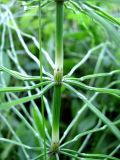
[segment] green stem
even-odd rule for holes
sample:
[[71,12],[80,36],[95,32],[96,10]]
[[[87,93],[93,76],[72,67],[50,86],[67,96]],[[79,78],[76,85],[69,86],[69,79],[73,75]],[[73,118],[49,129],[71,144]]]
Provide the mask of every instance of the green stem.
[[54,88],[53,102],[52,115],[52,142],[51,146],[52,144],[51,148],[53,152],[56,152],[58,150],[59,144],[59,128],[60,114],[61,98],[61,85],[59,84],[60,85],[55,85]]
[[51,151],[53,152],[57,152],[59,148],[59,126],[60,116],[61,98],[61,84],[63,73],[63,16],[64,18],[63,3],[64,3],[63,0],[57,0],[55,1],[56,5],[56,45],[55,62],[54,76],[56,83],[56,85],[54,87],[53,100],[52,117],[52,136]]
[[[40,67],[40,81],[42,84],[43,80],[42,67],[42,34],[41,29],[42,31],[41,17],[41,0],[39,0],[39,16],[38,14],[39,22],[39,53]],[[41,127],[43,127],[43,131],[44,145],[44,160],[46,160],[46,141],[45,137],[46,139],[45,134],[45,122],[44,111],[44,107],[43,94],[41,97],[41,101],[42,115],[43,126]],[[43,85],[41,85],[41,91],[43,89]]]
[[57,0],[56,1],[56,46],[55,61],[55,65],[54,76],[56,81],[58,82],[62,80],[63,72],[63,25],[64,21],[63,23],[64,16],[63,5],[63,1]]

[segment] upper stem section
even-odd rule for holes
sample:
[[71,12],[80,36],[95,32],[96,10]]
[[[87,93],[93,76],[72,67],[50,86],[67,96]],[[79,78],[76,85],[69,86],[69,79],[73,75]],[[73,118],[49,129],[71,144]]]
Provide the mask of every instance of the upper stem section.
[[56,5],[56,43],[55,58],[55,65],[54,76],[57,83],[58,81],[58,83],[62,80],[63,72],[63,29],[64,17],[63,0],[57,0],[55,1]]

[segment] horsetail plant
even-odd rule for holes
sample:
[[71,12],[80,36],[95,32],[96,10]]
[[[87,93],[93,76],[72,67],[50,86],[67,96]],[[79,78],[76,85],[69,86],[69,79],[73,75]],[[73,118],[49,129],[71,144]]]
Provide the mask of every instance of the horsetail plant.
[[[119,160],[119,157],[113,156],[120,150],[120,133],[119,126],[120,122],[119,117],[112,122],[105,114],[105,108],[101,111],[96,105],[98,104],[96,100],[95,106],[93,102],[100,94],[108,94],[114,97],[118,100],[120,99],[120,90],[117,88],[112,89],[115,85],[120,84],[119,78],[110,82],[109,80],[105,87],[97,87],[93,85],[96,79],[108,77],[108,79],[114,75],[118,75],[120,71],[118,68],[106,73],[104,72],[98,73],[105,55],[105,53],[113,60],[118,67],[120,66],[118,60],[109,52],[112,43],[115,48],[115,45],[120,43],[120,38],[118,30],[120,26],[120,21],[115,18],[104,11],[101,8],[94,5],[88,0],[34,0],[26,2],[22,0],[22,5],[27,10],[31,10],[35,7],[38,12],[39,30],[39,41],[32,35],[23,32],[18,26],[11,9],[17,0],[13,0],[5,5],[3,1],[0,5],[1,13],[0,18],[1,18],[0,22],[1,28],[3,27],[1,38],[0,57],[0,94],[4,97],[0,106],[0,120],[2,120],[2,127],[4,123],[8,128],[11,135],[11,139],[7,138],[0,132],[0,142],[19,146],[24,154],[25,159],[29,160],[42,159],[40,160],[65,159],[68,157],[72,160],[78,159],[85,160],[93,160],[97,159],[104,160]],[[87,53],[78,63],[74,65],[66,75],[64,73],[64,51],[63,47],[64,41],[64,10],[74,13],[77,16],[82,14],[95,20],[100,26],[104,27],[110,35],[112,42],[108,39],[106,41],[94,46]],[[55,56],[55,61],[54,63],[49,54],[42,47],[43,42],[42,31],[42,9],[50,5],[54,7],[56,18],[56,25],[54,22],[55,34]],[[80,99],[84,105],[80,108],[75,116],[63,133],[62,138],[60,135],[60,118],[61,108],[64,109],[62,102],[62,96],[63,90],[68,91],[76,97],[74,98]],[[108,128],[118,141],[113,145],[114,149],[107,154],[98,153],[87,153],[83,152],[93,134],[104,131],[108,135]],[[40,75],[38,76],[30,76],[22,67],[18,57],[17,51],[15,48],[15,43],[13,39],[13,31],[17,34],[19,42],[28,56],[39,67]],[[16,115],[18,116],[25,126],[29,129],[30,133],[35,141],[33,146],[30,144],[24,144],[21,137],[19,137],[18,133],[7,119],[7,115],[9,115],[10,110]],[[89,109],[95,114],[98,119],[98,123],[94,128],[75,133],[71,138],[69,135],[74,126],[87,109]],[[92,55],[99,51],[99,54],[93,74],[88,74],[80,77],[76,77],[75,73]],[[10,48],[6,51],[10,61],[16,67],[17,71],[12,70],[5,66],[3,62],[4,50],[5,48],[6,34],[8,34]],[[13,78],[23,82],[25,86],[12,87],[8,87],[3,73],[6,73]],[[32,53],[25,42],[24,37],[31,39],[36,48],[39,49],[39,59],[34,55]],[[51,108],[45,93],[52,91],[52,103]],[[52,69],[52,73],[46,70],[46,68],[43,63],[44,57]],[[25,103],[30,102],[30,113],[27,111]],[[29,94],[25,97],[20,97],[20,92]],[[84,137],[86,137],[82,143],[77,141]],[[83,25],[87,31],[91,35],[88,28],[85,24]],[[1,153],[2,160],[5,159],[5,155]],[[90,80],[89,84],[85,84],[86,80]],[[37,104],[36,101],[37,98],[41,103]],[[34,153],[35,156],[31,156],[30,151]],[[21,109],[24,114],[26,116],[22,116]],[[47,112],[48,122],[45,115]],[[82,94],[86,91],[86,95]],[[115,0],[118,4],[119,1]],[[95,3],[97,0],[93,0]],[[7,101],[6,103],[5,97]]]
[[59,127],[60,115],[61,97],[61,84],[63,76],[63,22],[64,24],[63,17],[64,12],[63,9],[63,4],[64,4],[63,0],[57,0],[55,1],[56,5],[56,43],[55,58],[55,62],[54,77],[56,84],[54,87],[53,100],[52,118],[52,143],[51,147],[52,151],[57,151],[59,146]]

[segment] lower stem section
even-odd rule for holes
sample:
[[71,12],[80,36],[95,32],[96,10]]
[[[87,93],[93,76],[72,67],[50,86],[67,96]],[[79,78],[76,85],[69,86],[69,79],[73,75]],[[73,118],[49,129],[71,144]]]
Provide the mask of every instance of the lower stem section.
[[57,152],[59,148],[59,127],[60,115],[61,99],[61,84],[56,84],[54,87],[53,99],[52,118],[52,138],[51,151],[53,152]]

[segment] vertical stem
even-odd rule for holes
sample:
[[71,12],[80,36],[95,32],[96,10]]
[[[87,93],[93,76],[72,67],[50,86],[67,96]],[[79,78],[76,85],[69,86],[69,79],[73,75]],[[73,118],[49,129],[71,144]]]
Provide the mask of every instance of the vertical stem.
[[[39,24],[39,53],[40,67],[40,82],[42,83],[43,82],[43,78],[41,77],[43,77],[42,72],[42,35],[41,28],[42,30],[41,17],[41,0],[39,0],[39,12],[38,10],[39,14],[38,12]],[[45,125],[44,110],[44,105],[43,96],[41,96],[41,100],[42,114],[43,128],[42,127],[43,132],[44,144],[44,160],[46,160],[46,141],[45,137],[46,139],[45,134]],[[41,86],[41,91],[43,88],[43,86]]]
[[63,1],[59,0],[56,0],[56,46],[55,61],[55,68],[54,72],[55,80],[58,81],[56,82],[61,81],[63,74],[63,23],[64,23],[63,21],[64,17],[63,19],[64,15],[63,6]]
[[52,151],[54,151],[54,152],[58,150],[59,144],[59,128],[60,114],[61,98],[61,85],[59,84],[60,85],[55,85],[54,88],[53,102],[52,115],[52,144],[51,148],[52,146]]
[[52,140],[51,149],[53,152],[57,152],[59,147],[59,126],[60,116],[61,98],[61,84],[63,73],[63,22],[64,24],[63,20],[64,18],[63,3],[64,3],[63,0],[57,0],[55,1],[56,5],[56,45],[55,62],[54,76],[56,83],[56,85],[54,87],[53,99],[52,118]]

